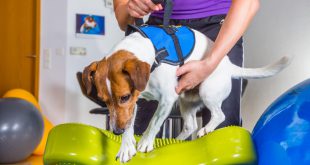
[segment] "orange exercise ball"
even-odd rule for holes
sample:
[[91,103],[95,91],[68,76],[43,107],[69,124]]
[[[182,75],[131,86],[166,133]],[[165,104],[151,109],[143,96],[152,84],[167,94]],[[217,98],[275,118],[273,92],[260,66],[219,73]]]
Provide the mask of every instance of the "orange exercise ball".
[[39,105],[35,97],[29,92],[23,89],[14,89],[7,91],[3,96],[3,98],[19,98],[27,101],[33,104],[33,105],[40,110],[39,107]]
[[[19,98],[27,101],[31,103],[42,113],[42,111],[35,97],[29,92],[23,89],[13,89],[8,91],[4,94],[3,98]],[[33,152],[33,154],[38,155],[43,155],[44,153],[46,142],[48,135],[49,132],[53,127],[52,123],[45,117],[43,117],[44,119],[44,130],[42,139],[40,143],[37,147]]]

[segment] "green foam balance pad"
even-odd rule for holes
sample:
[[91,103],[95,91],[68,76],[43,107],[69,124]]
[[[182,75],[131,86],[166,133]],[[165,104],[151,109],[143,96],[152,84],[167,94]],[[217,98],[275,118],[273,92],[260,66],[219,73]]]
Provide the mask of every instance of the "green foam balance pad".
[[[148,153],[142,153],[138,152],[130,161],[124,164],[133,165],[206,165],[217,164],[222,165],[227,164],[244,165],[257,164],[257,157],[250,133],[243,128],[235,126],[231,126],[229,127],[221,128],[198,139],[191,141],[182,141],[174,139],[156,139],[154,145],[154,150]],[[55,126],[50,132],[48,138],[44,155],[44,165],[117,165],[122,163],[115,160],[116,155],[120,147],[121,141],[121,136],[116,136],[108,131],[99,129],[94,127],[80,124],[71,123]],[[141,137],[136,137],[137,143]]]

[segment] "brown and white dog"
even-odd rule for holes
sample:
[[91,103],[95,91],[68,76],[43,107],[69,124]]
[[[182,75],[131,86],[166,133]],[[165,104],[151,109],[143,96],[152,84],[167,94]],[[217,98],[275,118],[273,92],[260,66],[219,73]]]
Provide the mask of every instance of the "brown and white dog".
[[[123,134],[121,147],[117,156],[121,162],[125,162],[131,159],[135,155],[136,150],[133,127],[137,108],[136,103],[139,97],[149,100],[157,100],[159,104],[157,109],[147,128],[137,146],[138,151],[143,152],[148,152],[153,150],[153,144],[155,137],[164,121],[170,113],[173,105],[178,100],[184,123],[183,129],[177,139],[185,139],[193,133],[197,128],[196,117],[196,113],[201,107],[206,106],[212,113],[210,122],[198,131],[198,136],[200,137],[214,130],[218,125],[224,121],[225,117],[221,109],[221,105],[224,99],[227,98],[231,90],[231,78],[262,78],[271,76],[279,72],[289,64],[290,58],[284,57],[275,63],[261,68],[252,69],[248,68],[241,68],[231,63],[228,57],[224,57],[214,72],[194,90],[185,92],[179,95],[174,91],[177,84],[176,70],[178,66],[175,66],[163,63],[150,74],[150,69],[155,59],[155,50],[150,40],[136,32],[124,38],[112,51],[111,54],[104,58],[100,61],[94,62],[84,69],[83,76],[83,81],[89,94],[93,86],[97,88],[98,97],[107,104],[110,115],[110,124],[115,134]],[[202,59],[207,50],[208,52],[213,44],[211,40],[207,39],[202,33],[193,30],[195,34],[196,44],[191,55],[186,61]]]
[[85,16],[84,23],[81,25],[80,29],[80,33],[86,33],[97,26],[97,24],[93,17],[91,16],[87,16],[86,18]]

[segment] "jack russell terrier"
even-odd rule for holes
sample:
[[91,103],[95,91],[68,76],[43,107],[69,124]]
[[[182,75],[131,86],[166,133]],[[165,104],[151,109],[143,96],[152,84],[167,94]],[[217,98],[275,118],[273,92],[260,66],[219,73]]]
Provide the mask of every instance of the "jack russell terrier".
[[[110,54],[101,60],[92,63],[84,69],[82,77],[87,92],[90,93],[93,86],[97,89],[98,97],[104,101],[109,109],[110,117],[110,125],[115,134],[123,134],[121,146],[116,158],[120,158],[120,162],[126,162],[132,158],[136,153],[136,144],[133,127],[137,110],[136,102],[140,97],[149,100],[157,100],[159,103],[156,111],[141,139],[137,145],[137,150],[141,152],[149,152],[153,150],[153,143],[156,135],[159,131],[161,126],[170,113],[175,102],[178,101],[182,117],[184,121],[183,129],[177,139],[186,139],[197,129],[196,114],[199,109],[205,106],[211,111],[211,121],[198,131],[198,138],[212,131],[221,123],[225,120],[225,116],[221,109],[222,101],[227,98],[231,90],[231,78],[262,78],[272,76],[279,72],[288,65],[290,61],[290,57],[283,57],[278,61],[270,65],[260,68],[242,68],[232,64],[227,56],[222,60],[213,73],[196,88],[185,92],[179,95],[174,91],[178,81],[176,74],[177,66],[163,63],[151,73],[151,67],[155,61],[156,52],[151,41],[138,32],[134,32],[127,36],[117,44]],[[184,61],[197,60],[201,60],[214,43],[203,34],[195,30],[192,30],[196,41],[190,56]]]
[[86,33],[97,26],[97,24],[93,17],[91,16],[87,16],[84,20],[84,22],[80,28],[80,33]]

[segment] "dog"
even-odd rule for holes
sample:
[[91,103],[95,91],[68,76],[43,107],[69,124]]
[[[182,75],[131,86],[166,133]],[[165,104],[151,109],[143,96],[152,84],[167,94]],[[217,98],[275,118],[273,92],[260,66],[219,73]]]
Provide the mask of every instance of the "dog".
[[[153,150],[153,144],[155,137],[164,121],[170,113],[174,103],[178,101],[182,117],[184,121],[183,129],[176,139],[183,139],[188,137],[198,128],[196,120],[196,113],[201,107],[206,106],[211,112],[211,117],[210,122],[198,131],[198,138],[212,131],[221,123],[225,120],[225,116],[221,109],[221,103],[229,96],[231,89],[231,78],[262,78],[272,76],[284,69],[290,63],[290,57],[282,57],[279,61],[261,68],[242,68],[231,63],[228,57],[224,57],[213,73],[196,88],[185,92],[179,95],[174,91],[178,81],[176,74],[177,66],[167,64],[163,63],[151,73],[151,67],[155,59],[155,51],[151,41],[147,38],[143,37],[140,33],[135,32],[127,36],[114,47],[109,55],[100,60],[92,63],[84,69],[82,77],[87,92],[90,93],[93,87],[97,88],[98,97],[107,104],[110,115],[110,126],[115,134],[122,134],[122,141],[120,149],[117,155],[121,162],[126,162],[132,158],[136,153],[136,143],[133,129],[137,107],[136,103],[139,98],[144,98],[148,100],[156,100],[159,102],[158,107],[145,132],[137,145],[137,150],[141,152],[149,152]],[[191,56],[186,61],[203,59],[205,54],[212,48],[213,42],[200,32],[193,30],[196,40]]]
[[86,18],[85,16],[84,22],[81,26],[80,29],[80,33],[85,33],[89,32],[89,31],[97,26],[97,24],[93,17],[91,16],[87,16]]

